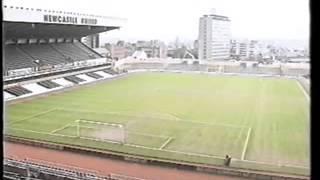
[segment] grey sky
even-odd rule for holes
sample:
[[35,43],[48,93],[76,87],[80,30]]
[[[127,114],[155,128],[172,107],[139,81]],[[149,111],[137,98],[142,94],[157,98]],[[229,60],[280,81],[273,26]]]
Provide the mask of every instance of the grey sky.
[[173,41],[177,36],[182,40],[192,40],[197,39],[198,33],[198,21],[200,16],[209,12],[212,7],[216,9],[217,14],[229,16],[232,22],[231,29],[233,38],[266,39],[295,39],[308,40],[309,36],[309,1],[305,0],[206,0],[109,0],[56,0],[52,1],[36,0],[4,0],[4,4],[11,5],[16,5],[28,7],[34,7],[66,10],[93,14],[123,17],[128,19],[127,24],[120,30],[105,33],[103,36],[111,40],[120,39],[126,40],[149,39],[158,39],[166,41]]

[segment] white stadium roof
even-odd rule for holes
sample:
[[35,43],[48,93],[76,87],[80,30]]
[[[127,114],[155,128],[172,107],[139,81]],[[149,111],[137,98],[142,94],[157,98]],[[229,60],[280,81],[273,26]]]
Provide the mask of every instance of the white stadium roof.
[[121,27],[125,24],[127,20],[122,18],[114,17],[103,16],[88,14],[74,12],[70,12],[55,10],[41,9],[37,8],[23,7],[3,5],[2,7],[3,13],[3,21],[12,22],[40,23],[53,24],[85,25],[96,26],[108,26]]

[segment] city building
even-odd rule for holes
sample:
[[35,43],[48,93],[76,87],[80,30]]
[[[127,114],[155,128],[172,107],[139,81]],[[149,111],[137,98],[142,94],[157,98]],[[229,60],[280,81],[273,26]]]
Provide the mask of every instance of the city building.
[[107,44],[106,47],[106,49],[108,49],[110,53],[110,57],[113,59],[117,60],[125,58],[131,55],[130,54],[130,53],[127,47],[123,46],[120,46],[116,44]]
[[199,19],[199,28],[198,45],[199,43],[198,55],[199,59],[206,60],[222,60],[230,58],[230,49],[231,31],[231,27],[230,29],[231,22],[228,17],[214,14],[205,15]]
[[147,55],[148,58],[166,58],[167,56],[167,49],[166,45],[162,42],[158,40],[153,40],[149,41],[137,41],[136,46],[137,50],[142,51],[144,51]]
[[143,51],[137,50],[139,51],[135,51],[132,56],[134,59],[145,60],[147,59],[147,54]]
[[247,59],[245,60],[254,59],[258,54],[258,49],[257,44],[258,46],[258,41],[252,40],[234,40],[234,39],[230,41],[230,57],[236,59]]

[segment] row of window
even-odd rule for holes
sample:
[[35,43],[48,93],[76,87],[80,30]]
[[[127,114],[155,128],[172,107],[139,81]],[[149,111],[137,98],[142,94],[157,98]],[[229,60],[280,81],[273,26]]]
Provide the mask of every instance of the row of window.
[[11,6],[9,7],[5,5],[2,7],[6,8],[15,9],[13,8],[18,9],[23,9],[32,11],[36,10],[35,11],[43,12],[41,11],[45,12],[54,13],[60,13],[74,15],[81,15],[94,17],[109,18],[111,18],[106,16],[101,16],[89,14],[77,13],[72,12],[58,11],[53,10],[39,9],[30,8],[18,7]]

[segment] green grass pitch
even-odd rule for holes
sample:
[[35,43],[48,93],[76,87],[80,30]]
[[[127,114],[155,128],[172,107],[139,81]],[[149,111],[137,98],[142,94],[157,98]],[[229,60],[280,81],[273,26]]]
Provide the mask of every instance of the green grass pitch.
[[[266,169],[283,172],[305,173],[309,164],[309,103],[295,80],[251,77],[223,77],[201,74],[146,73],[140,73],[118,79],[89,86],[80,87],[76,89],[6,106],[5,134],[56,142],[73,144],[96,148],[116,151],[149,157],[219,165],[223,164],[223,157],[227,154],[231,155],[235,160],[232,165],[236,167],[242,167]],[[122,124],[127,134],[126,144],[117,144],[77,137],[77,119],[85,119],[98,122]],[[96,128],[88,128],[84,131],[88,134]]]

